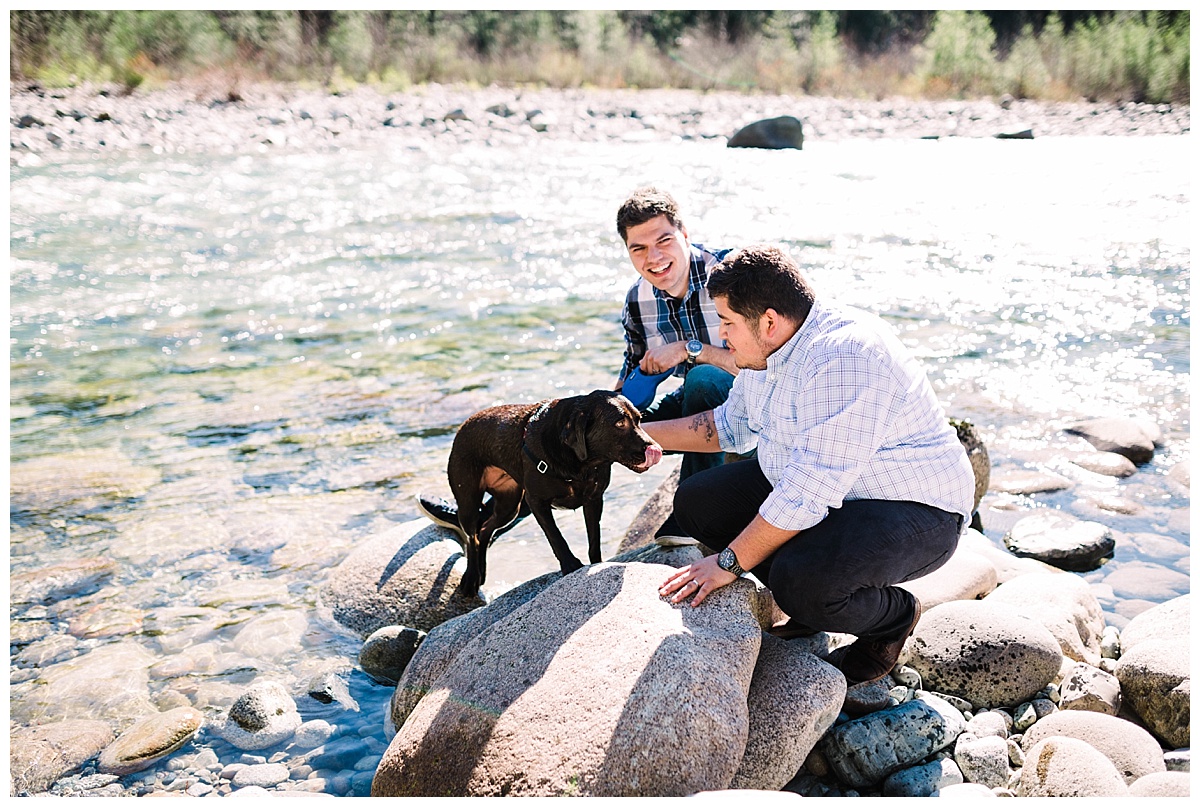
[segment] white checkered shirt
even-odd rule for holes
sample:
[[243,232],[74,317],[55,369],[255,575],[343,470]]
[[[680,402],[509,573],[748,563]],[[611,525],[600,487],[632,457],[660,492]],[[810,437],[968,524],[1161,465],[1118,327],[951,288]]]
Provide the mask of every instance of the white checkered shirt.
[[767,370],[743,370],[737,375],[728,400],[713,412],[720,443],[723,450],[742,454],[756,447],[759,465],[774,488],[758,513],[776,528],[798,531],[812,527],[845,500],[872,499],[918,501],[970,519],[974,498],[974,477],[967,456],[937,399],[923,369],[884,322],[866,311],[817,302],[797,334],[767,359]]

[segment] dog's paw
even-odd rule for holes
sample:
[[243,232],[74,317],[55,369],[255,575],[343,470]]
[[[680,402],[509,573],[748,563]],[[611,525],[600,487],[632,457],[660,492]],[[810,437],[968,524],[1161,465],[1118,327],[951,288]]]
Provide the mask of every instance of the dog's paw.
[[584,566],[577,558],[572,557],[567,561],[562,562],[560,565],[561,572],[564,576],[578,570]]

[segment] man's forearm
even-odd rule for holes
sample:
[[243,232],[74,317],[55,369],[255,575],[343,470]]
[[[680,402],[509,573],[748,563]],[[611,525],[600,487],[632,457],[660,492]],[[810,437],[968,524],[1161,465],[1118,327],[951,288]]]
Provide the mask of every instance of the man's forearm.
[[698,363],[709,364],[724,370],[733,375],[737,375],[739,369],[736,365],[732,352],[725,348],[706,344],[697,359]]
[[748,570],[756,566],[769,557],[785,543],[798,533],[778,528],[756,514],[753,520],[729,545],[738,559],[739,565]]
[[714,453],[722,450],[719,442],[712,410],[681,418],[642,424],[642,428],[666,450],[706,453]]

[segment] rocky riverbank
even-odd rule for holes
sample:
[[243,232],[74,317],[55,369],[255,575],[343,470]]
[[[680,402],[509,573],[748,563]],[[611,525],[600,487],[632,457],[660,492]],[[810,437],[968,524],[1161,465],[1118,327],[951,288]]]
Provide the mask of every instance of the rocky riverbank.
[[[784,618],[769,593],[750,577],[722,591],[703,609],[672,606],[656,594],[666,567],[693,563],[703,552],[691,539],[652,539],[669,510],[674,475],[651,496],[613,559],[565,577],[555,572],[536,577],[485,603],[455,593],[464,566],[453,533],[420,520],[401,524],[359,545],[339,564],[318,595],[318,619],[339,624],[364,640],[357,664],[392,696],[368,721],[343,669],[316,676],[300,694],[263,675],[236,689],[220,711],[186,704],[120,707],[136,717],[119,721],[70,719],[11,730],[12,793],[210,796],[275,793],[343,795],[683,795],[726,789],[783,791],[808,796],[972,794],[1006,796],[1186,795],[1190,788],[1190,668],[1184,636],[1190,635],[1190,593],[1144,609],[1120,629],[1107,622],[1093,587],[1070,569],[1100,565],[1095,531],[1057,522],[1011,533],[1007,551],[969,529],[948,564],[906,585],[924,603],[924,614],[896,670],[878,682],[850,688],[826,657],[853,637],[826,633],[785,642],[771,632]],[[1078,424],[1078,464],[1115,477],[1137,468],[1117,461],[1155,448],[1153,423],[1112,417]],[[80,562],[14,578],[15,599],[65,600],[113,572],[102,563]],[[1000,478],[990,488],[1036,495],[1070,480]],[[979,494],[990,485],[983,444],[963,441],[973,451]],[[77,673],[78,683],[121,696],[120,686],[97,678],[92,667]],[[47,675],[48,687],[66,698],[64,675]],[[1186,489],[1187,465],[1171,474]]]
[[173,153],[358,148],[418,142],[431,138],[502,145],[547,140],[602,141],[725,140],[754,120],[787,115],[802,120],[806,141],[858,138],[900,138],[1184,135],[1190,131],[1190,106],[1136,104],[1050,103],[1017,100],[931,101],[904,99],[866,100],[674,90],[560,90],[488,87],[471,89],[433,85],[402,92],[385,92],[369,86],[338,94],[285,85],[251,85],[234,90],[183,84],[160,90],[122,95],[116,87],[86,86],[64,89],[15,84],[10,92],[10,160],[21,165],[83,153]]

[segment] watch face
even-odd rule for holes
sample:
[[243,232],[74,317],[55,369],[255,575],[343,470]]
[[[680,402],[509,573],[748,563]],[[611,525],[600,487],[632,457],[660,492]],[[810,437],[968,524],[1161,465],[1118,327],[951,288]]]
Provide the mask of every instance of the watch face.
[[697,340],[691,340],[686,345],[686,349],[689,355],[695,357],[699,355],[703,348],[703,343]]

